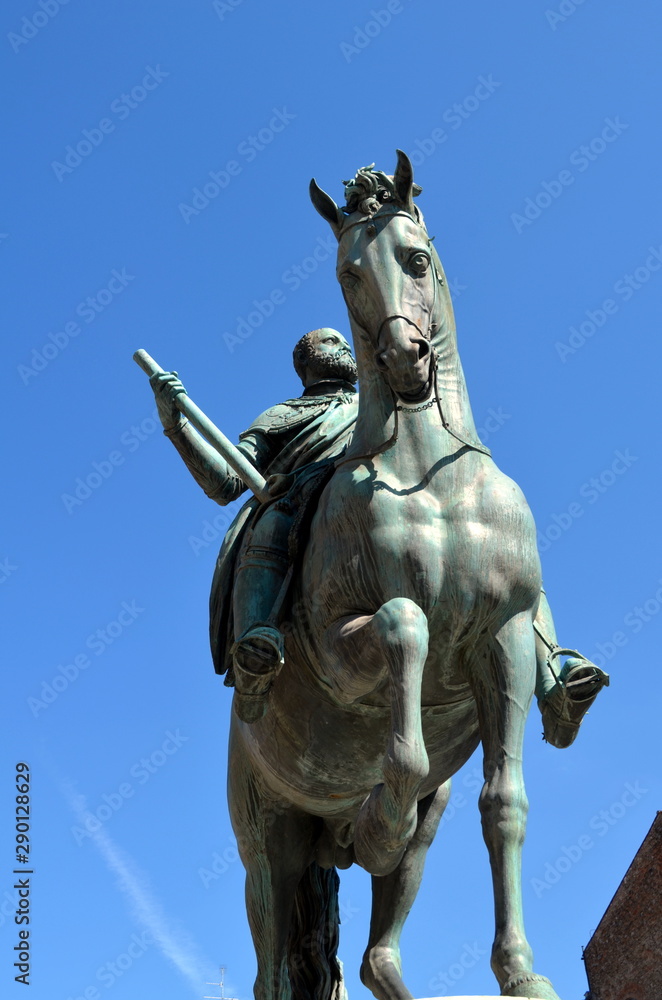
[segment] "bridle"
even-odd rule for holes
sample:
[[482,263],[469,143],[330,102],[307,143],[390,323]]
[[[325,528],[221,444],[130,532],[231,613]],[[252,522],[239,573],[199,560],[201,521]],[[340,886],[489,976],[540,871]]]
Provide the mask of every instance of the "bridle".
[[[430,362],[434,395],[430,400],[419,406],[403,406],[398,403],[398,397],[386,378],[387,385],[392,395],[394,416],[394,430],[391,437],[372,452],[360,455],[344,455],[335,462],[336,467],[347,462],[373,458],[391,448],[398,441],[399,423],[399,412],[418,412],[432,407],[436,403],[442,425],[447,432],[464,446],[491,457],[491,451],[482,444],[468,441],[452,429],[444,413],[437,380],[438,364],[437,354],[433,347]],[[431,258],[430,274],[433,284],[432,308],[429,313],[429,321],[427,335],[408,317],[398,314],[391,315],[383,319],[377,331],[377,340],[384,326],[394,320],[401,319],[414,326],[425,340],[431,345],[433,331],[436,327],[435,314],[438,301],[438,287],[443,283],[443,279],[436,266]],[[370,332],[358,318],[341,283],[341,290],[350,316],[354,324],[363,331],[369,341],[373,342]],[[378,214],[379,218],[390,217],[403,217],[413,222],[424,231],[429,245],[430,239],[424,227],[408,213],[397,211]],[[339,241],[349,229],[359,225],[374,225],[374,216],[368,216],[344,226],[338,235]]]

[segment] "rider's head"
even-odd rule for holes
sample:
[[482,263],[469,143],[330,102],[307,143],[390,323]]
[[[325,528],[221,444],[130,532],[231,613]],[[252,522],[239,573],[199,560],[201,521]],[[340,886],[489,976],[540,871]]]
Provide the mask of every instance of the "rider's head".
[[306,388],[324,380],[342,380],[355,385],[358,376],[356,364],[347,341],[341,334],[331,328],[321,328],[305,334],[295,346],[293,354],[294,367]]

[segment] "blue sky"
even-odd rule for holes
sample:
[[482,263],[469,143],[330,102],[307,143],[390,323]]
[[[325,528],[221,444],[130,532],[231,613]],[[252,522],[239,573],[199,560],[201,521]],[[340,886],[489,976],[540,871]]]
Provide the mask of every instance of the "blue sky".
[[[0,249],[5,287],[5,507],[0,576],[5,654],[0,931],[4,996],[23,995],[14,972],[14,763],[28,762],[33,777],[32,992],[34,999],[200,997],[218,965],[225,964],[228,994],[251,997],[254,961],[224,794],[230,695],[213,673],[207,645],[206,600],[216,553],[230,516],[200,492],[156,424],[150,387],[130,356],[140,346],[181,375],[193,399],[234,439],[266,406],[299,392],[290,351],[303,332],[325,324],[349,332],[329,231],[307,199],[311,175],[339,201],[344,179],[369,162],[390,173],[398,146],[411,153],[423,192],[419,201],[454,292],[460,348],[476,420],[500,467],[523,487],[538,523],[545,581],[561,640],[603,663],[613,677],[571,750],[543,745],[535,708],[528,723],[525,766],[531,809],[524,858],[524,906],[537,966],[569,1000],[587,989],[580,955],[660,806],[659,733],[662,560],[659,539],[659,312],[662,254],[659,184],[660,9],[645,2],[521,0],[508,4],[411,2],[274,4],[259,0],[92,4],[10,0],[3,8],[0,38],[6,92]],[[492,899],[476,804],[476,756],[458,776],[450,809],[429,855],[423,887],[402,938],[406,981],[416,997],[495,992],[491,971]],[[342,874],[342,953],[351,997],[367,995],[357,978],[369,920],[368,876],[355,868]],[[93,837],[80,826],[85,809],[101,818]]]

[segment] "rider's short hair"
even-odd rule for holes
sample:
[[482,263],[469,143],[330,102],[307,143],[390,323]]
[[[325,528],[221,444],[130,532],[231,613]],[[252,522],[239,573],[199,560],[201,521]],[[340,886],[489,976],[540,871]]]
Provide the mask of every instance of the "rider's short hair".
[[295,370],[300,379],[304,382],[306,369],[309,359],[315,354],[315,348],[313,342],[313,335],[319,331],[315,330],[307,333],[299,340],[295,346],[293,353],[293,362]]

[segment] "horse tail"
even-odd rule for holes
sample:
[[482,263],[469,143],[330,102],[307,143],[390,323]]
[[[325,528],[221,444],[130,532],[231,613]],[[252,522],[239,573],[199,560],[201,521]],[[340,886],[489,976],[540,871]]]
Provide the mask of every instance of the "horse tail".
[[305,871],[296,890],[288,943],[288,961],[290,982],[293,996],[300,1000],[344,1000],[345,994],[341,964],[337,958],[340,921],[338,899],[339,878],[335,868],[325,869],[313,861]]

